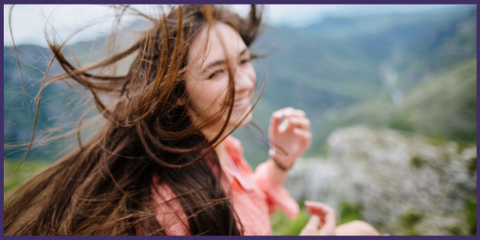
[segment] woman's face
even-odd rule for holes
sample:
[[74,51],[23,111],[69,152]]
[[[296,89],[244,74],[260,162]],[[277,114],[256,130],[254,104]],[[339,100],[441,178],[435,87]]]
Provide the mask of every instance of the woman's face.
[[[208,118],[213,116],[224,108],[228,108],[223,117],[224,121],[227,117],[229,105],[227,101],[229,78],[227,59],[232,72],[235,94],[232,112],[228,127],[235,127],[246,116],[241,125],[247,124],[251,119],[251,102],[256,81],[256,74],[250,60],[250,52],[238,33],[232,28],[226,24],[222,23],[214,23],[208,32],[206,27],[194,38],[189,50],[188,57],[189,63],[194,63],[186,78],[186,91],[190,98],[194,111],[190,114],[194,122],[203,121],[199,115],[203,115]],[[214,126],[214,130],[218,130],[225,122],[221,121]],[[208,37],[208,43],[205,50],[205,44]],[[204,51],[205,55],[200,55]]]

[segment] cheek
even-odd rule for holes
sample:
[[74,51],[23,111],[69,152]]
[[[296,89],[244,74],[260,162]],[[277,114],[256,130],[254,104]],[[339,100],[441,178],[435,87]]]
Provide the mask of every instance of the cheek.
[[257,80],[257,78],[255,70],[252,64],[250,64],[246,70],[247,73],[250,78],[253,82],[253,85],[255,85]]
[[206,110],[213,107],[218,110],[226,95],[228,85],[227,81],[223,81],[221,79],[217,80],[200,80],[193,84],[187,84],[187,92],[189,95],[192,102],[193,106],[200,110]]

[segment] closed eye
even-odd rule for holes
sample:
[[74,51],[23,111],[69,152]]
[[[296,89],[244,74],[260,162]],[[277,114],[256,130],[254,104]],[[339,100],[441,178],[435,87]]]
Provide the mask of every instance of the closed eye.
[[249,58],[245,58],[247,59],[242,59],[240,63],[241,65],[242,63],[242,65],[251,61],[251,59]]
[[221,70],[217,70],[213,72],[213,73],[208,76],[208,79],[212,79],[219,74],[225,71],[222,69]]

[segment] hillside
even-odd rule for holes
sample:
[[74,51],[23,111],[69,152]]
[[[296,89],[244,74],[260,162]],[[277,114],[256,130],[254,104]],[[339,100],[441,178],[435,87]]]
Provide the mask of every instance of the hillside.
[[476,142],[477,127],[476,129],[477,115],[476,92],[477,80],[476,75],[477,71],[476,64],[476,59],[472,59],[440,72],[433,76],[424,80],[405,96],[405,101],[400,105],[378,101],[371,101],[353,106],[336,118],[325,123],[324,128],[314,134],[318,137],[323,137],[321,145],[314,146],[319,148],[323,146],[323,142],[333,130],[352,125],[363,124],[375,127],[383,127],[395,129],[407,132],[422,134],[438,141],[451,140],[466,143]]

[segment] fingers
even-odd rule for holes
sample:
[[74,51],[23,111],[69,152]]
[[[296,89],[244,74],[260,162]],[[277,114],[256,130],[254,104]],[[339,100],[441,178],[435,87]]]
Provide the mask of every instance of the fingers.
[[305,130],[309,130],[310,128],[310,121],[306,118],[301,118],[293,116],[289,118],[289,121],[295,126],[293,127],[299,128]]
[[294,116],[302,118],[305,118],[306,116],[305,112],[301,110],[294,110],[292,114]]
[[318,202],[305,201],[305,205],[307,209],[311,214],[320,216],[321,220],[325,221],[326,220],[326,216],[332,214],[335,216],[334,214],[335,214],[334,210],[324,203]]
[[322,221],[323,225],[319,231],[319,234],[327,235],[331,235],[334,234],[335,229],[336,225],[335,215],[335,211],[331,208],[325,204],[318,202],[311,202],[307,201],[306,200],[305,205],[310,213],[314,215],[318,215]]
[[312,134],[308,131],[302,129],[296,128],[294,128],[293,131],[294,134],[300,139],[301,143],[303,146],[308,148],[310,144],[312,136]]
[[327,212],[334,211],[332,208],[325,204],[320,202],[305,201],[305,205],[311,214],[321,214]]
[[277,113],[283,115],[285,117],[293,116],[302,118],[306,117],[306,115],[304,111],[295,109],[291,107],[286,107],[288,108],[279,109],[281,110],[276,111]]
[[[272,132],[284,131],[289,128],[291,129],[296,128],[300,128],[306,130],[310,130],[310,121],[304,116],[306,116],[304,111],[295,109],[290,107],[286,107],[288,108],[281,109],[277,111],[273,112],[272,117],[270,122],[269,131]],[[282,119],[286,119],[282,124],[282,126],[278,127],[279,124]]]
[[285,108],[278,110],[273,113],[273,115],[277,115],[279,118],[283,118],[293,116],[302,118],[306,117],[306,115],[304,111],[295,109],[291,107],[286,107],[288,108]]
[[269,132],[274,134],[278,132],[278,126],[280,122],[283,117],[283,115],[277,111],[272,114],[272,119],[271,117],[269,128]]
[[318,234],[321,235],[335,235],[335,231],[336,225],[334,215],[333,217],[333,221],[331,220],[325,221],[324,225],[319,229]]
[[[272,117],[270,122],[269,131],[270,132],[274,134],[285,131],[287,128],[292,126],[293,125],[289,124],[288,118],[294,113],[294,109],[290,107],[288,108],[280,109],[280,110],[273,112]],[[284,122],[283,121],[280,127],[279,125],[281,120],[287,118]]]
[[309,220],[305,227],[302,230],[300,234],[301,235],[318,235],[318,230],[321,224],[320,218],[316,215],[312,215]]

